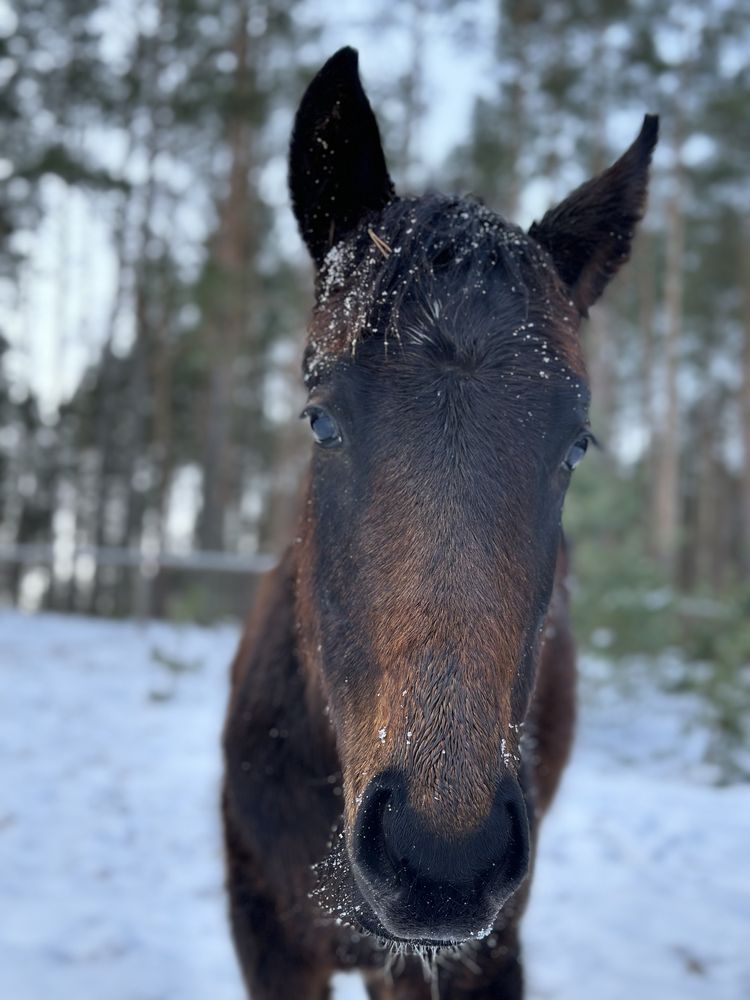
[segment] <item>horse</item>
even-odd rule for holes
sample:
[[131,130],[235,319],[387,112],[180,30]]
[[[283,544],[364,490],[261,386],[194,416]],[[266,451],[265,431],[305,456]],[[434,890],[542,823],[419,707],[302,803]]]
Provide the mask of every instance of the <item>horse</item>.
[[231,670],[231,691],[223,738],[225,771],[222,797],[229,917],[244,982],[253,1000],[329,997],[335,970],[359,970],[372,1000],[459,998],[520,1000],[524,989],[518,925],[528,896],[538,832],[570,752],[575,720],[575,656],[566,589],[568,558],[560,520],[570,478],[592,439],[588,416],[589,392],[578,327],[611,278],[629,256],[635,227],[643,215],[658,119],[646,114],[638,137],[622,156],[523,232],[471,197],[397,196],[386,165],[377,121],[360,82],[357,51],[346,47],[331,57],[308,87],[296,115],[290,146],[289,179],[293,211],[316,270],[316,297],[302,362],[313,441],[296,537],[259,588]]

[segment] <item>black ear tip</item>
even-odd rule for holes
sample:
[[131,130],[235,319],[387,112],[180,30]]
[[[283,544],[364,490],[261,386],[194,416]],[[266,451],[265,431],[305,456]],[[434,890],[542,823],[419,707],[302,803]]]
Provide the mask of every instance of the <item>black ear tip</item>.
[[346,46],[334,53],[324,64],[313,78],[303,98],[302,105],[309,105],[321,100],[321,95],[355,93],[361,90],[358,68],[359,55],[356,49]]
[[653,151],[657,142],[659,133],[659,115],[647,114],[644,117],[641,129],[638,137],[636,141],[638,145],[649,157]]
[[359,55],[357,50],[349,46],[344,46],[338,50],[328,59],[319,72],[319,76],[348,75],[358,75],[358,69]]
[[333,60],[335,59],[353,63],[352,64],[356,65],[358,61],[358,50],[350,46],[343,46],[330,58]]

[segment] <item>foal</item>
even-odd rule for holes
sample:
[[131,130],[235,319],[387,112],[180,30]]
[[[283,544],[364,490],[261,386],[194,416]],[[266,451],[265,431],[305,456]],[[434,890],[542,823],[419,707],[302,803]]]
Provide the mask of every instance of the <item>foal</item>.
[[[637,140],[611,168],[581,187],[525,233],[473,200],[442,197],[398,198],[388,175],[375,119],[358,77],[356,53],[347,47],[332,57],[310,85],[297,114],[290,154],[290,187],[297,220],[317,270],[317,296],[303,362],[313,451],[298,534],[279,566],[264,582],[232,668],[232,692],[224,738],[226,773],[223,800],[231,922],[246,985],[254,1000],[324,1000],[334,969],[360,968],[372,998],[482,998],[517,1000],[523,995],[517,925],[526,901],[538,829],[568,756],[573,731],[575,668],[565,589],[566,558],[560,523],[564,494],[590,440],[586,375],[577,332],[581,319],[629,254],[633,230],[643,211],[657,120],[647,116]],[[418,955],[438,951],[438,979],[427,982]]]

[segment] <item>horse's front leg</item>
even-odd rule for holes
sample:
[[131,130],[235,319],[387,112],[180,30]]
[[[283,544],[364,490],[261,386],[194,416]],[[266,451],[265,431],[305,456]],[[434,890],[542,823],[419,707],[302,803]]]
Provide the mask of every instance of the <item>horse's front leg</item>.
[[325,961],[302,951],[281,918],[278,902],[266,896],[249,871],[232,863],[230,858],[228,869],[229,914],[236,951],[249,997],[256,1000],[329,1000],[331,969]]
[[[235,947],[248,995],[253,1000],[330,1000],[330,981],[333,971],[330,943],[324,931],[315,927],[305,894],[299,886],[294,892],[284,893],[275,888],[267,874],[274,858],[257,859],[238,833],[225,800],[224,819],[226,882],[230,923]],[[276,846],[281,857],[290,857],[294,854],[282,840]]]

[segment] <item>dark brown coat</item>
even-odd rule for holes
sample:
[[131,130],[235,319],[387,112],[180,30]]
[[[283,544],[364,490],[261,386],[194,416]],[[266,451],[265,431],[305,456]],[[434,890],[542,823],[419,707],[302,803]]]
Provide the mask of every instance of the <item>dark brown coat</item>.
[[642,212],[657,121],[648,117],[636,142],[608,171],[584,185],[525,234],[472,200],[441,197],[397,198],[387,172],[374,116],[358,79],[356,54],[346,48],[329,60],[308,89],[297,116],[290,155],[290,187],[300,229],[318,270],[317,295],[304,362],[310,422],[316,442],[295,542],[261,588],[232,668],[232,689],[224,736],[226,767],[223,802],[231,925],[247,987],[254,1000],[327,997],[334,970],[359,968],[373,998],[522,998],[518,925],[528,894],[540,820],[552,800],[572,745],[575,709],[575,657],[566,592],[567,555],[560,525],[565,489],[590,439],[586,374],[577,332],[581,319],[628,254],[634,227]]

